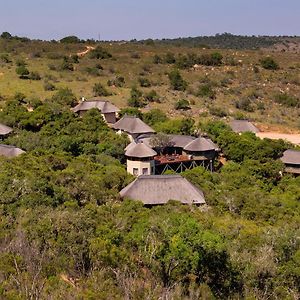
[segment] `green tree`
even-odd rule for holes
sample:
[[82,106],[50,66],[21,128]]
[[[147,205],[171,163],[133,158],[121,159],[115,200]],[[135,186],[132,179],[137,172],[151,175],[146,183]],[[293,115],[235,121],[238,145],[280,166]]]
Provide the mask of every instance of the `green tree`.
[[95,83],[92,90],[95,97],[96,96],[102,96],[106,97],[111,95],[111,93],[100,83]]
[[12,35],[8,32],[2,32],[1,36],[0,37],[4,39],[11,39],[12,37]]
[[263,68],[269,70],[277,70],[279,69],[279,65],[278,64],[274,59],[270,57],[268,57],[260,59],[260,63]]
[[67,36],[61,39],[60,40],[61,43],[68,43],[66,44],[73,43],[79,43],[81,42],[79,38],[75,36]]
[[143,94],[140,90],[135,87],[134,86],[131,90],[130,94],[130,98],[128,100],[128,105],[132,107],[136,107],[138,108],[143,107],[145,106],[145,102],[143,98]]
[[29,70],[23,65],[20,66],[16,68],[16,72],[22,80],[23,79],[27,79],[29,74]]
[[185,99],[181,99],[179,100],[175,103],[174,108],[177,110],[187,110],[191,109],[189,101]]
[[188,84],[187,83],[182,77],[179,71],[175,69],[176,70],[171,71],[168,75],[170,82],[171,86],[173,90],[184,91],[186,90]]

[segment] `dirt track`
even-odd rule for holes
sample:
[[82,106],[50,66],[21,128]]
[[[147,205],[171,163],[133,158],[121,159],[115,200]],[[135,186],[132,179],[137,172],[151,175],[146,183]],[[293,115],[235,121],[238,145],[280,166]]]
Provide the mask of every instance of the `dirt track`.
[[299,145],[300,145],[300,134],[288,134],[273,132],[260,132],[256,134],[259,138],[279,139],[282,139],[294,144]]
[[81,52],[79,52],[76,54],[80,57],[83,57],[85,55],[90,52],[90,51],[95,49],[95,47],[91,46],[86,46],[86,50]]

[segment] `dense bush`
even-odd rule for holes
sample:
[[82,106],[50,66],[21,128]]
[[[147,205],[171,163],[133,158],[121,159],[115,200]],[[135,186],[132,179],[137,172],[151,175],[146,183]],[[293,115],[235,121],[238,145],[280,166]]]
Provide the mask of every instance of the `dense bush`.
[[269,70],[275,70],[279,69],[279,65],[278,64],[274,59],[270,57],[265,57],[267,58],[262,58],[260,61],[261,66],[266,69]]
[[216,97],[216,93],[211,84],[204,84],[200,85],[196,94],[199,97],[206,97],[211,99],[215,99]]
[[174,104],[174,108],[177,110],[187,110],[191,109],[189,101],[185,99],[181,99],[179,100]]
[[152,126],[157,123],[162,122],[164,122],[168,120],[168,119],[165,113],[158,109],[153,109],[148,112],[144,113],[142,117],[143,121],[149,125]]
[[131,90],[130,97],[128,100],[128,105],[132,107],[138,107],[136,108],[144,107],[146,104],[144,100],[142,91],[141,91],[135,87],[134,86]]
[[95,83],[92,90],[95,97],[96,96],[102,96],[107,97],[105,96],[109,96],[112,94],[100,83]]
[[188,84],[187,83],[182,77],[179,71],[177,70],[172,70],[168,75],[170,81],[171,87],[173,90],[184,91],[186,90]]
[[155,90],[151,90],[150,92],[146,93],[144,97],[147,102],[154,102],[159,103],[161,102],[161,98]]
[[140,77],[138,80],[141,87],[151,87],[151,83],[149,79],[144,77]]
[[283,105],[287,107],[300,107],[300,100],[297,98],[293,96],[286,93],[280,93],[282,94],[278,94],[274,95],[274,100],[278,103]]
[[110,53],[106,50],[100,46],[97,46],[96,48],[90,51],[89,56],[92,59],[107,59],[112,58],[112,54]]
[[60,40],[61,43],[68,43],[66,44],[71,43],[79,43],[80,41],[80,39],[78,37],[74,36],[67,36],[61,39]]
[[110,86],[120,87],[124,87],[125,83],[125,78],[121,76],[117,76],[115,79],[109,80],[108,79],[107,85]]

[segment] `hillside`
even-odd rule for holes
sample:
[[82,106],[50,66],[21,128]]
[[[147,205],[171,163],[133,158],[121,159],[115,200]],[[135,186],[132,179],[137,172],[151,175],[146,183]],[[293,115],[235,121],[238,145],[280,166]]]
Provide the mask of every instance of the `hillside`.
[[[139,299],[300,299],[300,175],[300,163],[293,163],[300,155],[299,147],[282,140],[261,139],[251,132],[238,133],[227,124],[230,119],[251,119],[260,128],[268,131],[294,133],[300,131],[300,67],[298,55],[290,51],[274,51],[274,47],[257,50],[217,49],[152,41],[138,42],[85,42],[71,36],[60,42],[35,41],[7,36],[0,39],[0,127],[1,133],[0,154],[0,299],[74,300]],[[155,155],[172,146],[175,154],[163,156],[168,164],[180,159],[179,148],[188,160],[206,160],[205,154],[211,153],[209,171],[204,164],[183,169],[170,186],[160,181],[167,192],[161,195],[165,202],[144,202],[128,199],[121,193],[136,180],[126,169],[129,160],[137,162],[143,175],[146,161],[152,173],[156,169]],[[104,101],[101,110],[93,107],[81,114],[73,109],[82,97],[89,98],[94,96],[107,99],[122,110],[118,113],[139,116],[143,131],[127,130],[120,134],[120,127],[104,122]],[[141,143],[128,147],[131,137],[147,138],[154,130],[157,152]],[[186,189],[194,189],[188,203],[195,203],[194,194],[201,198],[197,204],[185,205],[168,197],[186,197]],[[153,192],[159,184],[153,183],[139,190],[138,196]],[[109,117],[119,110],[111,105],[106,112]],[[161,176],[171,178],[174,171],[168,170]],[[284,161],[288,149],[293,161]],[[130,115],[123,119],[138,120]],[[146,155],[136,148],[147,150]],[[178,141],[172,144],[170,138]]]
[[[212,115],[230,117],[244,117],[262,123],[295,129],[299,129],[299,112],[300,70],[298,55],[290,51],[280,52],[274,52],[273,48],[261,50],[251,50],[207,49],[174,45],[166,43],[155,43],[151,45],[136,43],[110,43],[92,44],[93,47],[100,46],[111,54],[111,58],[104,59],[90,58],[89,54],[79,58],[77,63],[64,63],[63,58],[87,50],[88,43],[66,44],[53,42],[8,40],[0,39],[0,95],[3,101],[11,97],[17,92],[25,93],[26,97],[43,99],[51,97],[55,91],[50,90],[68,86],[80,100],[81,97],[89,98],[93,96],[93,87],[95,83],[101,83],[112,95],[107,97],[120,107],[126,107],[132,86],[137,86],[145,95],[154,89],[159,96],[159,103],[153,102],[148,103],[144,109],[158,108],[172,116],[184,115],[197,117],[201,115]],[[213,53],[219,51],[223,57],[221,66],[208,66],[199,64],[193,69],[195,57]],[[182,76],[188,84],[186,91],[174,91],[170,86],[168,73],[178,67]],[[19,59],[24,62],[29,71],[38,72],[40,80],[20,79],[15,70]],[[274,71],[261,68],[260,60],[271,55],[278,64],[280,69]],[[189,100],[192,109],[185,112],[174,110],[174,103],[183,98]],[[120,87],[106,85],[109,80],[113,82],[118,77],[123,77],[126,82]],[[167,53],[175,54],[176,63],[164,62]],[[145,80],[148,87],[140,87],[139,80]],[[155,55],[161,59],[162,63],[153,63]],[[203,87],[210,90],[204,94],[198,91]],[[292,103],[281,104],[291,100]]]

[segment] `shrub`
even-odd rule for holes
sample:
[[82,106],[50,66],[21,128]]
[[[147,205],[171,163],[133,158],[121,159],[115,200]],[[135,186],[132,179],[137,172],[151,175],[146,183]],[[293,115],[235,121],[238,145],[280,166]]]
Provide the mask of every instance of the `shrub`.
[[76,55],[71,55],[68,60],[72,63],[78,64],[79,62],[79,56],[75,54]]
[[175,55],[173,53],[169,52],[167,53],[166,54],[164,58],[164,63],[170,64],[174,64],[176,61]]
[[160,122],[164,122],[168,119],[165,113],[158,109],[153,109],[143,115],[143,121],[146,123],[151,126],[155,124]]
[[142,77],[141,76],[138,80],[141,87],[150,87],[151,85],[151,83],[149,79]]
[[67,59],[65,57],[60,67],[61,70],[74,71],[74,67],[73,64]]
[[199,57],[198,62],[200,64],[208,66],[220,66],[222,63],[223,56],[219,52],[215,52],[211,54],[204,54]]
[[71,89],[67,88],[61,88],[52,96],[51,100],[54,102],[64,105],[74,106],[75,105],[77,101],[76,97],[73,93]]
[[181,99],[179,100],[175,103],[174,108],[177,110],[187,110],[191,109],[189,101],[185,99]]
[[95,83],[94,87],[93,85],[93,91],[92,89],[94,96],[109,96],[112,94],[108,91],[107,91],[105,87],[100,83]]
[[168,75],[170,82],[171,86],[173,90],[184,91],[186,90],[187,86],[188,85],[186,81],[184,81],[179,71],[175,69],[176,70],[171,71]]
[[124,77],[120,76],[118,76],[114,79],[110,80],[108,80],[107,84],[108,86],[123,87],[125,85],[125,81]]
[[212,87],[212,85],[210,84],[205,84],[200,86],[196,95],[199,97],[206,97],[211,99],[215,99],[216,97],[216,93]]
[[16,65],[16,66],[20,67],[21,66],[26,66],[27,65],[23,59],[19,58],[18,58],[15,63]]
[[265,69],[270,70],[275,70],[279,69],[279,65],[277,63],[274,59],[270,57],[267,57],[260,60],[260,62],[261,66]]
[[141,111],[137,108],[133,107],[126,107],[128,108],[124,108],[120,110],[119,115],[121,117],[125,116],[123,115],[135,116],[141,119],[142,119],[143,115]]
[[131,90],[131,95],[129,99],[128,100],[128,105],[132,107],[144,107],[146,103],[145,102],[143,98],[143,93],[135,87],[134,86]]
[[278,94],[274,95],[274,100],[278,103],[288,107],[300,107],[300,103],[299,99],[293,96],[286,93],[281,93],[283,94]]
[[227,113],[223,108],[215,106],[213,106],[209,108],[209,110],[210,114],[218,117],[222,118],[227,116]]
[[145,95],[145,100],[149,102],[155,102],[160,103],[161,101],[160,102],[160,97],[155,90],[151,90],[150,92]]
[[153,59],[153,63],[156,64],[161,64],[163,61],[161,57],[157,55],[154,55]]
[[1,38],[6,39],[11,39],[12,37],[12,35],[8,32],[2,32],[2,34],[0,36]]
[[95,67],[86,67],[85,71],[90,75],[93,76],[99,76],[101,75],[99,69]]
[[249,112],[253,112],[254,110],[253,106],[252,105],[251,100],[247,97],[248,98],[243,98],[239,100],[235,101],[235,106],[238,110],[239,109]]
[[27,68],[23,65],[21,65],[16,68],[16,72],[19,76],[21,79],[25,79],[28,78],[29,72]]
[[0,61],[4,62],[5,63],[11,63],[11,59],[10,59],[8,54],[1,54],[0,57]]
[[34,80],[41,80],[41,77],[39,73],[34,71],[30,72],[30,73],[28,77],[29,79]]
[[79,43],[81,42],[79,38],[75,36],[67,36],[63,38],[59,41],[62,43]]
[[108,59],[112,57],[112,54],[108,52],[108,51],[104,49],[101,46],[97,46],[95,49],[91,50],[89,54],[89,58],[94,59]]
[[54,91],[56,89],[55,85],[49,82],[45,82],[43,88],[44,86],[44,90],[47,91]]

